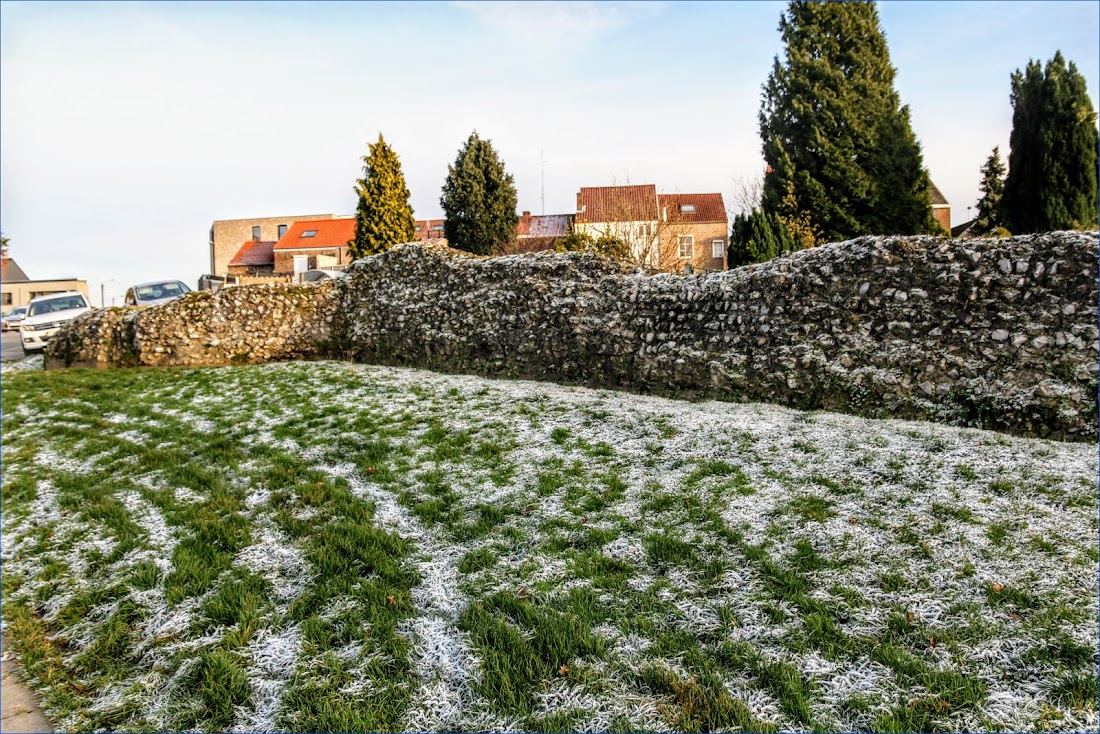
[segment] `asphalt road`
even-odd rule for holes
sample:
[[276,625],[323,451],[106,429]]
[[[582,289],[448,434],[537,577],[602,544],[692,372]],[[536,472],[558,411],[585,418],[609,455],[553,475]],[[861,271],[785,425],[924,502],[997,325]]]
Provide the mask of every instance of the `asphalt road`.
[[2,337],[0,337],[0,361],[16,360],[24,357],[24,353],[22,349],[18,331],[8,331],[2,333]]

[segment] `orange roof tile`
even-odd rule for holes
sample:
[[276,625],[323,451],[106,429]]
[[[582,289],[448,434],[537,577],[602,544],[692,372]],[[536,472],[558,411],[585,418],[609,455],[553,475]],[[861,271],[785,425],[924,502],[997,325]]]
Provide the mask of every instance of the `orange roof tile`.
[[[691,223],[724,223],[728,222],[726,210],[721,193],[689,194],[675,194],[658,194],[658,203],[663,221]],[[685,206],[694,206],[694,211],[684,211]]]
[[[344,247],[355,237],[355,229],[356,221],[353,217],[340,219],[301,221],[294,223],[286,233],[274,246],[274,251]],[[303,236],[311,232],[310,236]]]
[[642,185],[598,187],[582,187],[578,193],[576,221],[582,223],[657,221],[657,198],[655,185]]
[[276,243],[270,242],[247,241],[229,263],[230,266],[258,266],[274,264],[274,254],[273,249]]

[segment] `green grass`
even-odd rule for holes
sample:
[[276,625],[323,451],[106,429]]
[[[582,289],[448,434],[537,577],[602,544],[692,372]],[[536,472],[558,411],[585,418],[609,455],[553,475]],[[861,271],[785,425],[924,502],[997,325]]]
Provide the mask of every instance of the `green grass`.
[[[709,406],[327,363],[198,370],[126,370],[4,374],[3,393],[4,612],[13,646],[51,715],[66,729],[154,730],[255,728],[358,731],[491,729],[511,725],[530,730],[949,730],[971,727],[1011,729],[1035,725],[1031,718],[990,719],[980,713],[993,689],[1017,688],[1028,670],[1040,671],[1046,686],[1028,705],[1054,728],[1078,726],[1096,711],[1095,530],[1094,455],[1041,442],[984,440],[978,432],[899,428],[754,406]],[[873,661],[881,684],[826,704],[831,675],[864,669]],[[1014,656],[1006,667],[974,662],[984,649],[1007,640]],[[434,698],[444,694],[471,704],[444,720]],[[896,454],[899,431],[915,453]],[[929,621],[924,608],[948,610]]]

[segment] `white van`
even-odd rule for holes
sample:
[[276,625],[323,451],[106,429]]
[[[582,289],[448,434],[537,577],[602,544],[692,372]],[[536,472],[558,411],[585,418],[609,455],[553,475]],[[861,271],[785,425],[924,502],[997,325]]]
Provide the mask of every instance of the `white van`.
[[37,352],[44,349],[48,340],[56,334],[61,325],[91,310],[87,298],[76,290],[39,296],[29,302],[26,316],[20,323],[19,327],[23,350],[27,353]]

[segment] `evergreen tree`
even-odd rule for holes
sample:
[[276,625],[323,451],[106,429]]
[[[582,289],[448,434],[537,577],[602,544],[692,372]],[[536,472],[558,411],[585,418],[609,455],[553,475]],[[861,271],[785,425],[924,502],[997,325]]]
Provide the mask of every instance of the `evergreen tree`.
[[973,228],[975,234],[986,234],[998,227],[1002,227],[1001,214],[1001,206],[1005,180],[1006,169],[1000,157],[999,146],[994,148],[990,156],[980,170],[981,178],[979,185],[981,197],[977,203],[977,213]]
[[449,166],[440,202],[445,214],[444,232],[450,246],[480,255],[488,255],[496,247],[506,244],[515,237],[518,222],[516,190],[512,176],[505,171],[504,165],[489,140],[482,140],[474,131],[460,150],[453,165]]
[[1098,203],[1098,147],[1097,116],[1087,92],[1086,82],[1072,62],[1068,66],[1060,51],[1042,68],[1038,60],[1030,60],[1024,71],[1018,70],[1011,76],[1013,119],[1007,175],[1002,198],[1001,217],[1005,227],[1017,234],[1075,228],[1091,228],[1097,225]]
[[809,216],[821,239],[832,242],[863,234],[910,234],[937,230],[930,204],[930,181],[923,167],[921,149],[911,129],[908,108],[901,105],[893,86],[895,74],[873,2],[791,2],[778,24],[787,50],[784,63],[777,56],[763,91],[763,101],[759,117],[764,156],[770,168],[764,183],[764,208],[792,222]]
[[778,216],[757,209],[748,214],[742,213],[736,216],[731,226],[730,243],[728,253],[728,264],[730,268],[767,261],[799,249],[795,239]]
[[364,177],[357,181],[356,191],[358,196],[355,237],[348,245],[349,257],[354,260],[384,251],[395,245],[415,240],[415,228],[412,209],[409,203],[410,192],[407,188],[398,156],[379,133],[378,142],[369,146],[369,155],[363,158],[364,166]]

